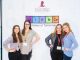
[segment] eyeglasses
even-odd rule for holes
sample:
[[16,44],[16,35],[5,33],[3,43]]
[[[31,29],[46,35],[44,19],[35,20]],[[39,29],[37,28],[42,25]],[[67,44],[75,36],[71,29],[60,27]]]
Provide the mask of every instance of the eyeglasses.
[[27,25],[31,25],[29,24],[24,24]]

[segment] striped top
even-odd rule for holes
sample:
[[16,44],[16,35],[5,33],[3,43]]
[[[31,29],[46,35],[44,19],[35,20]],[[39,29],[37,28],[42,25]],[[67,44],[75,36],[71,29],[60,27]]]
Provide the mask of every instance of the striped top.
[[8,48],[13,49],[13,48],[17,50],[17,52],[20,48],[20,43],[13,43],[13,37],[11,36],[9,37],[8,38],[8,39],[3,42],[3,46],[4,48]]

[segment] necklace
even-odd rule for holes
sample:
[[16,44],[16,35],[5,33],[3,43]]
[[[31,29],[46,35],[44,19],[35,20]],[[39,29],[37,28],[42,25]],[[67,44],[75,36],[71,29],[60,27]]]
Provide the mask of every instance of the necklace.
[[29,30],[25,32],[24,41],[25,43],[27,41],[26,38],[27,40],[30,30]]

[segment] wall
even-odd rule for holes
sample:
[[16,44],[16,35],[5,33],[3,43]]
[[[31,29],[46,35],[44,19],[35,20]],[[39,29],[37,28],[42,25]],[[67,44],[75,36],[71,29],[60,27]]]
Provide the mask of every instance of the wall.
[[[50,9],[48,10],[50,11],[41,12],[41,11],[39,12],[35,11],[35,8],[39,8],[40,4],[40,0],[33,0],[35,1],[29,0],[2,0],[2,18],[3,24],[2,22],[3,26],[2,25],[3,29],[2,33],[3,39],[2,41],[6,40],[8,36],[9,37],[11,35],[12,27],[13,25],[17,24],[21,26],[21,30],[22,29],[24,20],[25,20],[25,16],[29,15],[34,16],[34,15],[37,16],[48,16],[46,15],[50,16],[48,15],[52,16],[59,15],[60,19],[59,19],[61,24],[63,24],[65,22],[69,22],[75,35],[77,42],[78,40],[79,47],[75,50],[74,51],[74,55],[72,59],[73,60],[79,60],[80,58],[80,54],[77,53],[80,53],[80,39],[79,41],[80,37],[80,29],[79,25],[80,27],[80,21],[79,23],[80,17],[80,6],[79,8],[80,4],[80,0],[43,0],[45,4],[46,8]],[[44,25],[40,26],[32,26],[33,29],[39,34],[41,38],[38,44],[35,44],[33,47],[33,55],[32,53],[33,57],[30,59],[33,60],[51,60],[49,49],[46,45],[45,42],[45,37],[49,35],[54,29],[55,26],[47,26]],[[7,60],[6,59],[8,60],[7,54],[7,50],[6,52],[4,48],[3,49],[3,60]]]

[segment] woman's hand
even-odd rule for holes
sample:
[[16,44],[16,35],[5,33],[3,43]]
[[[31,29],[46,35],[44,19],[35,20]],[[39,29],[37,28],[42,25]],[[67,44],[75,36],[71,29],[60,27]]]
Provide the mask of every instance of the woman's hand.
[[9,52],[15,52],[17,50],[15,48],[11,48],[6,50]]
[[33,44],[37,43],[40,39],[40,37],[37,33],[33,38],[32,40],[32,44]]
[[50,47],[51,48],[54,46],[51,44]]
[[64,48],[64,51],[69,51],[69,48]]

